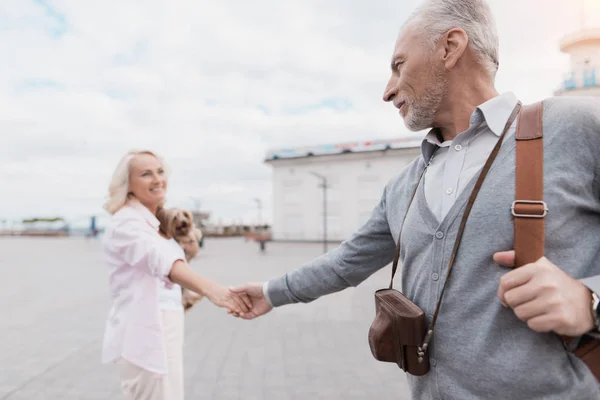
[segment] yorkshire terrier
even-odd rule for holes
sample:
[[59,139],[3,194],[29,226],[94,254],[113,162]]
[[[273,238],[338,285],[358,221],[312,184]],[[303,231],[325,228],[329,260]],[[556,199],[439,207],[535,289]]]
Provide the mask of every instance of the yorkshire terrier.
[[[160,222],[159,232],[168,239],[174,238],[183,249],[187,262],[191,261],[197,254],[199,250],[199,242],[202,237],[201,231],[195,227],[192,215],[189,211],[183,209],[173,208],[168,209],[160,209],[157,213],[157,217]],[[187,289],[182,288],[182,303],[185,311],[187,311],[203,298],[203,296]]]

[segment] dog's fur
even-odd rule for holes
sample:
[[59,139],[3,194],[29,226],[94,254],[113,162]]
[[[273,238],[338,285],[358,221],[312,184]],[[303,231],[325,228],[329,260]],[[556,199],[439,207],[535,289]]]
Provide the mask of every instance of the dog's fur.
[[[168,239],[174,238],[183,249],[188,262],[197,255],[199,248],[198,242],[201,238],[201,234],[199,229],[195,227],[191,213],[187,210],[176,208],[169,209],[159,209],[156,216],[160,223],[159,232]],[[182,301],[185,312],[187,311],[202,299],[202,296],[192,291],[182,288]],[[185,246],[185,243],[190,243],[191,240],[192,246]]]
[[194,224],[192,216],[190,212],[186,210],[177,208],[172,208],[168,209],[160,209],[157,213],[157,217],[160,222],[160,232],[169,239],[185,236],[194,230]]

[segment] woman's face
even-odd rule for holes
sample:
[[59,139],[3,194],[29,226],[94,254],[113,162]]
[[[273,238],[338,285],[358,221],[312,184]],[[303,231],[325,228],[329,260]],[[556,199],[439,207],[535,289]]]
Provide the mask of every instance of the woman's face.
[[155,214],[158,207],[163,204],[166,195],[167,181],[163,165],[157,158],[149,154],[138,154],[131,161],[130,169],[129,192],[146,207]]

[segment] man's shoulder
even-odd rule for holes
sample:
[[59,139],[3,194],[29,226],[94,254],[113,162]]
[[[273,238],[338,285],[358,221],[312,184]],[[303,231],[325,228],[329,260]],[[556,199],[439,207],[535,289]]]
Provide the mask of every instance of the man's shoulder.
[[401,189],[405,189],[407,184],[416,183],[425,167],[425,163],[421,154],[407,165],[404,169],[394,176],[389,180],[386,186],[386,190],[388,194]]
[[544,122],[547,122],[561,125],[570,124],[589,126],[595,126],[600,128],[600,97],[588,96],[557,96],[547,98],[543,100],[543,108]]

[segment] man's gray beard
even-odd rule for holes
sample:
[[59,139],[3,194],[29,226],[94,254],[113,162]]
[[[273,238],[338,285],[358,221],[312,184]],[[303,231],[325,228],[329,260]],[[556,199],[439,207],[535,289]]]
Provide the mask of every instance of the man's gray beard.
[[431,82],[433,82],[426,90],[422,97],[410,102],[408,112],[404,120],[406,127],[412,131],[419,131],[431,128],[433,127],[434,119],[438,111],[443,98],[447,92],[447,81],[443,75],[439,74],[433,74]]

